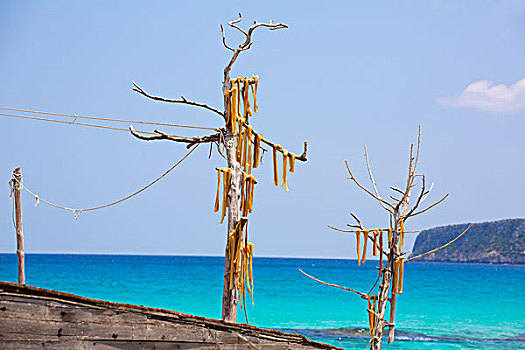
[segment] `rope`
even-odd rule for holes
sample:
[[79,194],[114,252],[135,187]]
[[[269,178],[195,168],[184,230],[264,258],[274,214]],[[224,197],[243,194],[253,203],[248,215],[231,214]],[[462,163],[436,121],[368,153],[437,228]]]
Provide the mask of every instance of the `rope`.
[[96,117],[76,115],[55,113],[39,111],[23,109],[12,108],[4,107],[0,107],[0,110],[5,110],[23,112],[39,114],[59,116],[68,117],[83,119],[102,120],[106,121],[121,122],[129,123],[142,124],[154,125],[175,127],[186,128],[200,129],[207,130],[216,130],[216,128],[196,126],[183,125],[177,124],[166,123],[143,121],[139,121],[119,119],[110,118],[102,117]]
[[[75,120],[71,121],[72,122],[53,119],[35,117],[10,114],[0,113],[0,116],[3,116],[20,118],[36,120],[47,121],[61,123],[79,125],[84,126],[95,127],[114,130],[123,131],[129,132],[129,129],[128,129],[106,126],[85,123],[75,122]],[[153,135],[157,135],[156,133],[145,131],[136,130],[137,132],[147,134]]]
[[72,208],[56,204],[46,200],[40,197],[34,193],[21,182],[13,178],[13,180],[19,183],[21,187],[34,197],[36,201],[35,205],[38,205],[39,201],[41,201],[53,207],[60,209],[71,211],[75,214],[75,221],[79,217],[81,213],[87,211],[91,211],[106,208],[115,205],[133,197],[137,195],[153,185],[164,177],[173,170],[189,156],[200,144],[195,144],[189,151],[189,152],[170,168],[160,176],[150,183],[137,191],[123,198],[113,202],[106,204],[94,207],[84,208]]

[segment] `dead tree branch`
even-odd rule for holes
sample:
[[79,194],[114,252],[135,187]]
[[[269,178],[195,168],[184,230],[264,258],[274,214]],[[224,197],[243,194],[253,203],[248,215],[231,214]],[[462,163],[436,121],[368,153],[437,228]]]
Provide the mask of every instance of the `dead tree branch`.
[[220,141],[221,135],[221,131],[215,134],[199,137],[185,137],[177,136],[166,134],[156,129],[154,131],[156,135],[150,136],[145,136],[138,133],[134,130],[133,126],[130,126],[129,129],[132,135],[139,139],[147,141],[160,140],[167,140],[184,143],[188,143],[187,148],[188,148],[195,144],[199,143],[203,143],[216,142]]
[[356,185],[368,194],[378,201],[385,204],[386,205],[391,208],[385,209],[392,214],[395,209],[390,203],[380,198],[359,183],[354,176],[351,171],[347,161],[345,161],[345,163],[348,173],[349,171],[350,178]]
[[435,206],[439,204],[446,199],[449,195],[448,193],[438,201],[434,203],[428,207],[422,210],[411,214],[406,216],[406,218],[415,216],[423,213],[427,211]]
[[259,27],[266,27],[273,30],[288,28],[287,24],[280,23],[274,24],[272,20],[270,23],[260,23],[256,22],[246,31],[236,25],[242,20],[242,16],[239,12],[239,17],[235,20],[228,22],[229,26],[241,32],[245,37],[245,41],[242,43],[234,50],[226,44],[226,40],[224,35],[224,31],[222,27],[221,28],[223,35],[223,42],[226,48],[234,52],[228,64],[224,70],[224,82],[227,86],[228,90],[230,88],[229,79],[229,74],[233,65],[241,52],[250,49],[253,43],[252,40],[252,35],[255,29]]
[[179,103],[204,108],[214,112],[224,117],[224,113],[217,109],[206,104],[188,100],[181,95],[181,99],[169,99],[157,96],[153,96],[146,92],[133,81],[132,82],[133,86],[133,91],[137,92],[148,98],[158,101],[166,102],[171,103]]
[[407,259],[406,262],[408,262],[422,257],[436,252],[444,248],[445,248],[453,243],[466,233],[471,227],[473,224],[471,223],[462,233],[452,240],[444,245],[440,247],[427,252],[411,258]]
[[379,200],[379,202],[384,209],[388,211],[390,211],[382,201],[382,199],[377,189],[377,187],[374,178],[372,174],[371,168],[369,163],[369,159],[367,151],[366,145],[364,146],[366,163],[370,179],[372,183],[374,191],[376,195]]
[[361,298],[366,299],[367,299],[368,295],[364,293],[345,287],[340,286],[335,284],[328,283],[320,280],[306,273],[300,269],[298,270],[304,275],[319,283],[329,286],[337,288],[355,293],[361,296]]

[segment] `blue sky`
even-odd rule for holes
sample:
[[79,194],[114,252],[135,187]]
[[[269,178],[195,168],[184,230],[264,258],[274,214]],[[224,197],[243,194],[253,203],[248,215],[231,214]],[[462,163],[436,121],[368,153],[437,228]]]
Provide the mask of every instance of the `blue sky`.
[[[290,193],[272,185],[271,158],[265,156],[263,167],[257,170],[254,212],[250,218],[250,232],[257,256],[355,257],[354,238],[328,229],[326,225],[343,226],[351,220],[347,212],[354,211],[368,227],[384,227],[389,221],[382,208],[348,181],[343,162],[348,159],[357,177],[368,185],[362,145],[367,145],[375,177],[381,192],[388,195],[388,185],[401,186],[405,177],[410,143],[415,142],[419,123],[422,128],[421,172],[435,185],[432,200],[450,192],[450,197],[437,208],[407,223],[407,229],[422,229],[446,224],[476,222],[523,216],[525,156],[525,3],[521,1],[459,1],[337,2],[171,2],[41,1],[11,2],[0,2],[0,106],[55,112],[219,127],[222,121],[209,111],[151,101],[131,91],[132,79],[153,94],[176,98],[181,95],[221,108],[221,73],[231,54],[222,45],[219,27],[242,12],[245,22],[273,20],[289,24],[289,29],[272,32],[262,29],[256,32],[252,49],[240,55],[231,76],[259,75],[259,114],[252,120],[255,129],[294,152],[301,153],[303,140],[309,140],[309,162],[296,164],[296,172],[289,177]],[[223,255],[226,232],[213,210],[217,166],[225,166],[216,153],[208,160],[208,146],[201,146],[175,171],[141,195],[112,208],[83,214],[75,221],[72,213],[53,209],[24,195],[24,226],[27,252],[64,252]],[[126,133],[1,117],[0,179],[5,183],[0,209],[1,252],[15,252],[8,182],[15,167],[21,165],[25,184],[41,197],[71,207],[88,207],[119,199],[153,180],[185,154],[184,145],[167,142],[141,142]],[[227,28],[228,43],[235,46],[242,38]],[[184,130],[165,130],[177,135],[194,135]]]

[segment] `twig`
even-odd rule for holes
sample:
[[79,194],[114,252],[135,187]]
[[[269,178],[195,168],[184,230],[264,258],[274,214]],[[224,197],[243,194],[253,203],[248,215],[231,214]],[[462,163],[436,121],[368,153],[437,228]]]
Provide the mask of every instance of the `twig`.
[[427,211],[435,206],[439,204],[446,199],[449,195],[448,193],[438,201],[426,208],[418,212],[416,212],[406,217],[412,217],[418,215]]
[[432,183],[430,188],[426,192],[420,203],[421,204],[422,204],[431,192],[433,190],[434,184],[435,183]]
[[422,176],[421,191],[415,203],[411,209],[407,214],[406,216],[409,217],[417,208],[420,204],[422,199],[425,194],[425,177],[423,174]]
[[471,227],[473,224],[471,223],[462,233],[452,240],[446,244],[440,247],[427,252],[411,258],[406,260],[405,262],[408,262],[422,257],[426,255],[431,254],[445,248],[453,243],[466,233]]
[[304,275],[319,283],[329,286],[352,292],[357,294],[361,296],[362,298],[367,299],[367,294],[359,292],[355,290],[348,288],[325,282],[318,279],[306,273],[300,269],[298,270]]
[[[358,231],[363,231],[362,229],[356,230],[346,230],[334,227],[330,225],[328,225],[326,226],[337,231],[348,233],[354,233]],[[404,233],[416,233],[421,232],[417,230],[413,230],[411,231],[404,231]],[[361,228],[360,227],[356,225],[351,225],[359,228]],[[384,231],[387,230],[389,229],[380,229]]]
[[369,163],[369,159],[367,151],[366,145],[364,146],[366,163],[370,179],[372,183],[374,191],[377,197],[378,199],[379,197],[379,202],[384,209],[388,211],[390,211],[389,210],[382,201],[382,199],[377,189],[376,184],[374,178],[372,174],[371,168]]
[[391,189],[401,194],[402,196],[404,193],[404,192],[400,190],[400,189],[393,186],[390,186]]
[[350,212],[350,214],[354,219],[362,230],[364,230],[364,227],[358,217],[352,212]]
[[224,117],[224,113],[217,109],[206,104],[188,100],[181,95],[181,99],[169,99],[157,96],[154,96],[147,93],[141,88],[132,80],[133,87],[134,85],[133,90],[143,95],[144,96],[154,100],[171,103],[177,103],[186,104],[207,109],[216,113]]
[[223,26],[222,27],[222,23],[220,26],[222,35],[222,40],[225,47],[233,52],[235,52],[235,50],[229,46],[227,45],[226,40],[226,39]]
[[356,185],[375,199],[383,203],[392,208],[392,210],[390,209],[388,209],[386,210],[393,214],[394,207],[388,202],[378,197],[363,186],[356,180],[351,171],[347,161],[345,161],[345,164],[349,173],[350,177],[350,178]]
[[368,292],[367,295],[371,295],[370,294],[373,290],[377,284],[380,279],[382,275],[382,271],[380,270],[377,278],[375,282]]

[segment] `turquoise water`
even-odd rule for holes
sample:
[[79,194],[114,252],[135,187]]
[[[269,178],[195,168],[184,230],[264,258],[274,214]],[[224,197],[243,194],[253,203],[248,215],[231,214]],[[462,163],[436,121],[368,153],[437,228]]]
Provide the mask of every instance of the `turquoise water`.
[[[383,348],[390,349],[525,349],[525,266],[412,262],[405,265],[404,293],[398,297],[396,322],[397,336],[396,342]],[[26,281],[28,285],[58,290],[92,298],[164,308],[212,318],[220,318],[224,259],[215,257],[76,255],[52,255],[28,254],[26,258]],[[298,273],[298,267],[320,279],[367,292],[376,277],[373,261],[359,267],[351,260],[268,258],[254,258],[255,307],[247,307],[250,324],[302,333],[315,340],[326,342],[349,349],[364,349],[368,343],[366,301],[351,293],[318,284]],[[0,280],[16,282],[16,256],[12,254],[0,254]],[[244,313],[240,310],[237,321],[244,322]]]

